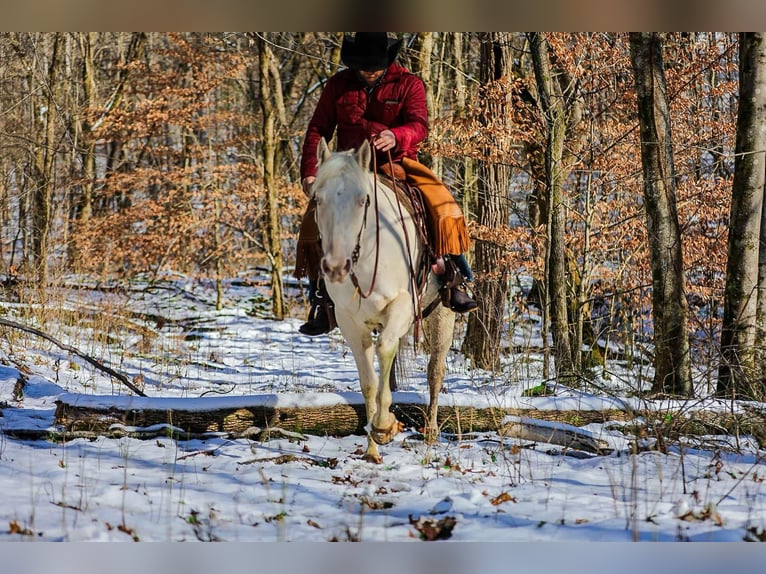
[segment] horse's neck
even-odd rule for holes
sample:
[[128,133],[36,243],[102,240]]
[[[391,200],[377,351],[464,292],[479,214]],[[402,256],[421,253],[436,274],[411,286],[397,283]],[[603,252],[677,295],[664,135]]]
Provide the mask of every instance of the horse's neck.
[[371,174],[372,180],[371,202],[368,211],[365,229],[367,235],[375,235],[378,224],[375,218],[379,218],[379,225],[381,230],[386,229],[397,236],[408,234],[413,237],[410,242],[417,241],[417,231],[414,226],[412,204],[405,192]]
[[[404,211],[413,216],[414,210],[412,200],[410,195],[412,192],[409,186],[405,181],[393,179],[387,175],[378,173],[375,177],[377,178],[378,185],[383,185],[391,190],[391,193],[395,195],[394,201],[398,201]],[[376,185],[374,181],[372,185]]]

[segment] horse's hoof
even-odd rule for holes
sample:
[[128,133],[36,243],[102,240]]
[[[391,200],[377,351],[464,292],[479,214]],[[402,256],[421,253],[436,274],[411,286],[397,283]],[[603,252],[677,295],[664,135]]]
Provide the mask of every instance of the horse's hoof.
[[382,457],[383,456],[370,454],[369,453],[364,455],[363,455],[362,459],[366,462],[372,463],[375,464],[381,464],[382,462]]
[[371,424],[370,438],[379,445],[385,445],[393,441],[393,440],[396,435],[404,430],[404,424],[395,419],[391,426],[387,429],[380,429]]

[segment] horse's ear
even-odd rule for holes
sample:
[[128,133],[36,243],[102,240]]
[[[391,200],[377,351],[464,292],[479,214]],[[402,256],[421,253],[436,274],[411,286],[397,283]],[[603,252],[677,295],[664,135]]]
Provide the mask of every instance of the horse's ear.
[[371,158],[371,149],[369,141],[365,139],[363,143],[359,148],[356,155],[357,157],[357,161],[362,168],[366,170],[370,170]]
[[317,158],[320,164],[329,159],[331,155],[331,153],[324,137],[320,139],[319,145],[317,151]]

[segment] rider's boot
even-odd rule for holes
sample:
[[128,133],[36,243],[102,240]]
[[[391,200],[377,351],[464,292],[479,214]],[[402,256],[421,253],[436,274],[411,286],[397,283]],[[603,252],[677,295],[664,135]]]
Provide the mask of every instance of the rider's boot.
[[450,255],[438,259],[434,266],[434,271],[442,285],[440,292],[442,304],[456,313],[466,313],[475,310],[478,306],[477,302],[466,293],[464,277],[472,278],[472,274],[464,255]]
[[335,327],[334,306],[332,301],[327,294],[324,288],[324,283],[313,280],[309,280],[309,301],[311,306],[307,322],[299,327],[299,332],[308,336],[316,336],[328,333]]

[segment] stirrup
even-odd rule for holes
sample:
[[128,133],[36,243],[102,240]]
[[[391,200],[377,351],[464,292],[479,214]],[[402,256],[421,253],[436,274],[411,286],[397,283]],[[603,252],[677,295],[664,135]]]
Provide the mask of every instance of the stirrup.
[[441,300],[443,305],[458,314],[467,313],[475,310],[478,306],[477,302],[466,293],[462,284],[461,285],[452,287],[445,285],[440,291]]
[[442,283],[439,293],[443,305],[456,313],[466,313],[475,310],[478,306],[477,302],[465,292],[465,282],[462,274],[454,262],[448,258],[439,258],[433,268],[433,270]]

